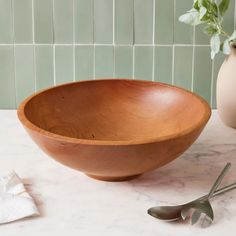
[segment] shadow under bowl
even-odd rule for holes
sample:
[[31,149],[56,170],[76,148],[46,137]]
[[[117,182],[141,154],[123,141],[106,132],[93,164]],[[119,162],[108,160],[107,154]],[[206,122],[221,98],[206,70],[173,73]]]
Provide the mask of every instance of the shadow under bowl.
[[197,138],[206,124],[211,114],[211,110],[208,104],[200,97],[186,90],[173,86],[161,83],[145,81],[121,79],[107,79],[76,82],[50,88],[35,94],[25,100],[18,108],[18,117],[31,137],[41,149],[56,160],[65,165],[83,172],[93,178],[108,181],[119,181],[128,180],[164,165],[181,155]]

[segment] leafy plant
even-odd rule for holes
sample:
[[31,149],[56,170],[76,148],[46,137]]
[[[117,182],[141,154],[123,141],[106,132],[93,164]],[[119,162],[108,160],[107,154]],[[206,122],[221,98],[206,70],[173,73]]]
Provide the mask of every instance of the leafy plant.
[[194,26],[202,24],[206,25],[203,32],[211,36],[210,42],[211,50],[211,58],[213,59],[218,52],[221,51],[225,54],[230,54],[230,46],[236,46],[236,30],[230,35],[224,31],[222,24],[223,20],[223,17],[227,10],[229,6],[230,0],[223,0],[219,1],[211,0],[194,0],[192,8],[184,14],[179,17],[179,21]]

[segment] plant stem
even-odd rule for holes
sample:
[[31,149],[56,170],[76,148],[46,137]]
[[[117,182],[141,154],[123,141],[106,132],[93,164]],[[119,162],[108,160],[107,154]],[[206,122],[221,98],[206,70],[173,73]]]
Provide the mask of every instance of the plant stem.
[[221,33],[227,37],[229,38],[231,36],[221,28]]
[[231,36],[226,32],[224,31],[220,22],[215,18],[214,17],[214,21],[216,25],[219,30],[220,34],[221,34],[227,37],[228,38]]

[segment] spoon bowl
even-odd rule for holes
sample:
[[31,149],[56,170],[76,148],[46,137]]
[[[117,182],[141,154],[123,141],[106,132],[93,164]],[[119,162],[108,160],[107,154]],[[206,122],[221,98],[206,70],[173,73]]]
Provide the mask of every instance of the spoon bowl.
[[148,214],[158,219],[166,221],[175,221],[180,219],[181,217],[181,212],[185,205],[178,205],[176,206],[159,206],[153,207],[149,209],[148,210]]
[[212,187],[209,193],[209,194],[203,196],[193,201],[189,202],[185,204],[173,206],[159,206],[153,207],[148,209],[147,213],[153,217],[154,217],[160,220],[169,221],[176,221],[180,219],[184,219],[188,216],[191,209],[194,209],[196,213],[200,213],[195,215],[199,215],[191,222],[196,223],[199,218],[201,213],[203,213],[207,215],[213,220],[214,217],[212,209],[209,200],[211,198],[236,188],[236,183],[234,183],[224,187],[217,190],[216,189],[229,169],[231,165],[232,164],[228,163],[227,164],[217,179],[215,183]]

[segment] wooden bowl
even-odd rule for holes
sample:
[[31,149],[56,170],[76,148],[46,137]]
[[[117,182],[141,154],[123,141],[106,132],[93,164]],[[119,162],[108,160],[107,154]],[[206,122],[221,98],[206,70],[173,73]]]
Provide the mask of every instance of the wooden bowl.
[[18,116],[28,133],[41,149],[56,160],[65,165],[83,172],[90,177],[107,181],[119,181],[131,179],[164,165],[181,155],[197,138],[206,124],[211,114],[210,106],[200,97],[183,89],[162,83],[120,79],[109,79],[107,80],[95,80],[70,83],[47,89],[28,98],[21,104],[18,110]]

